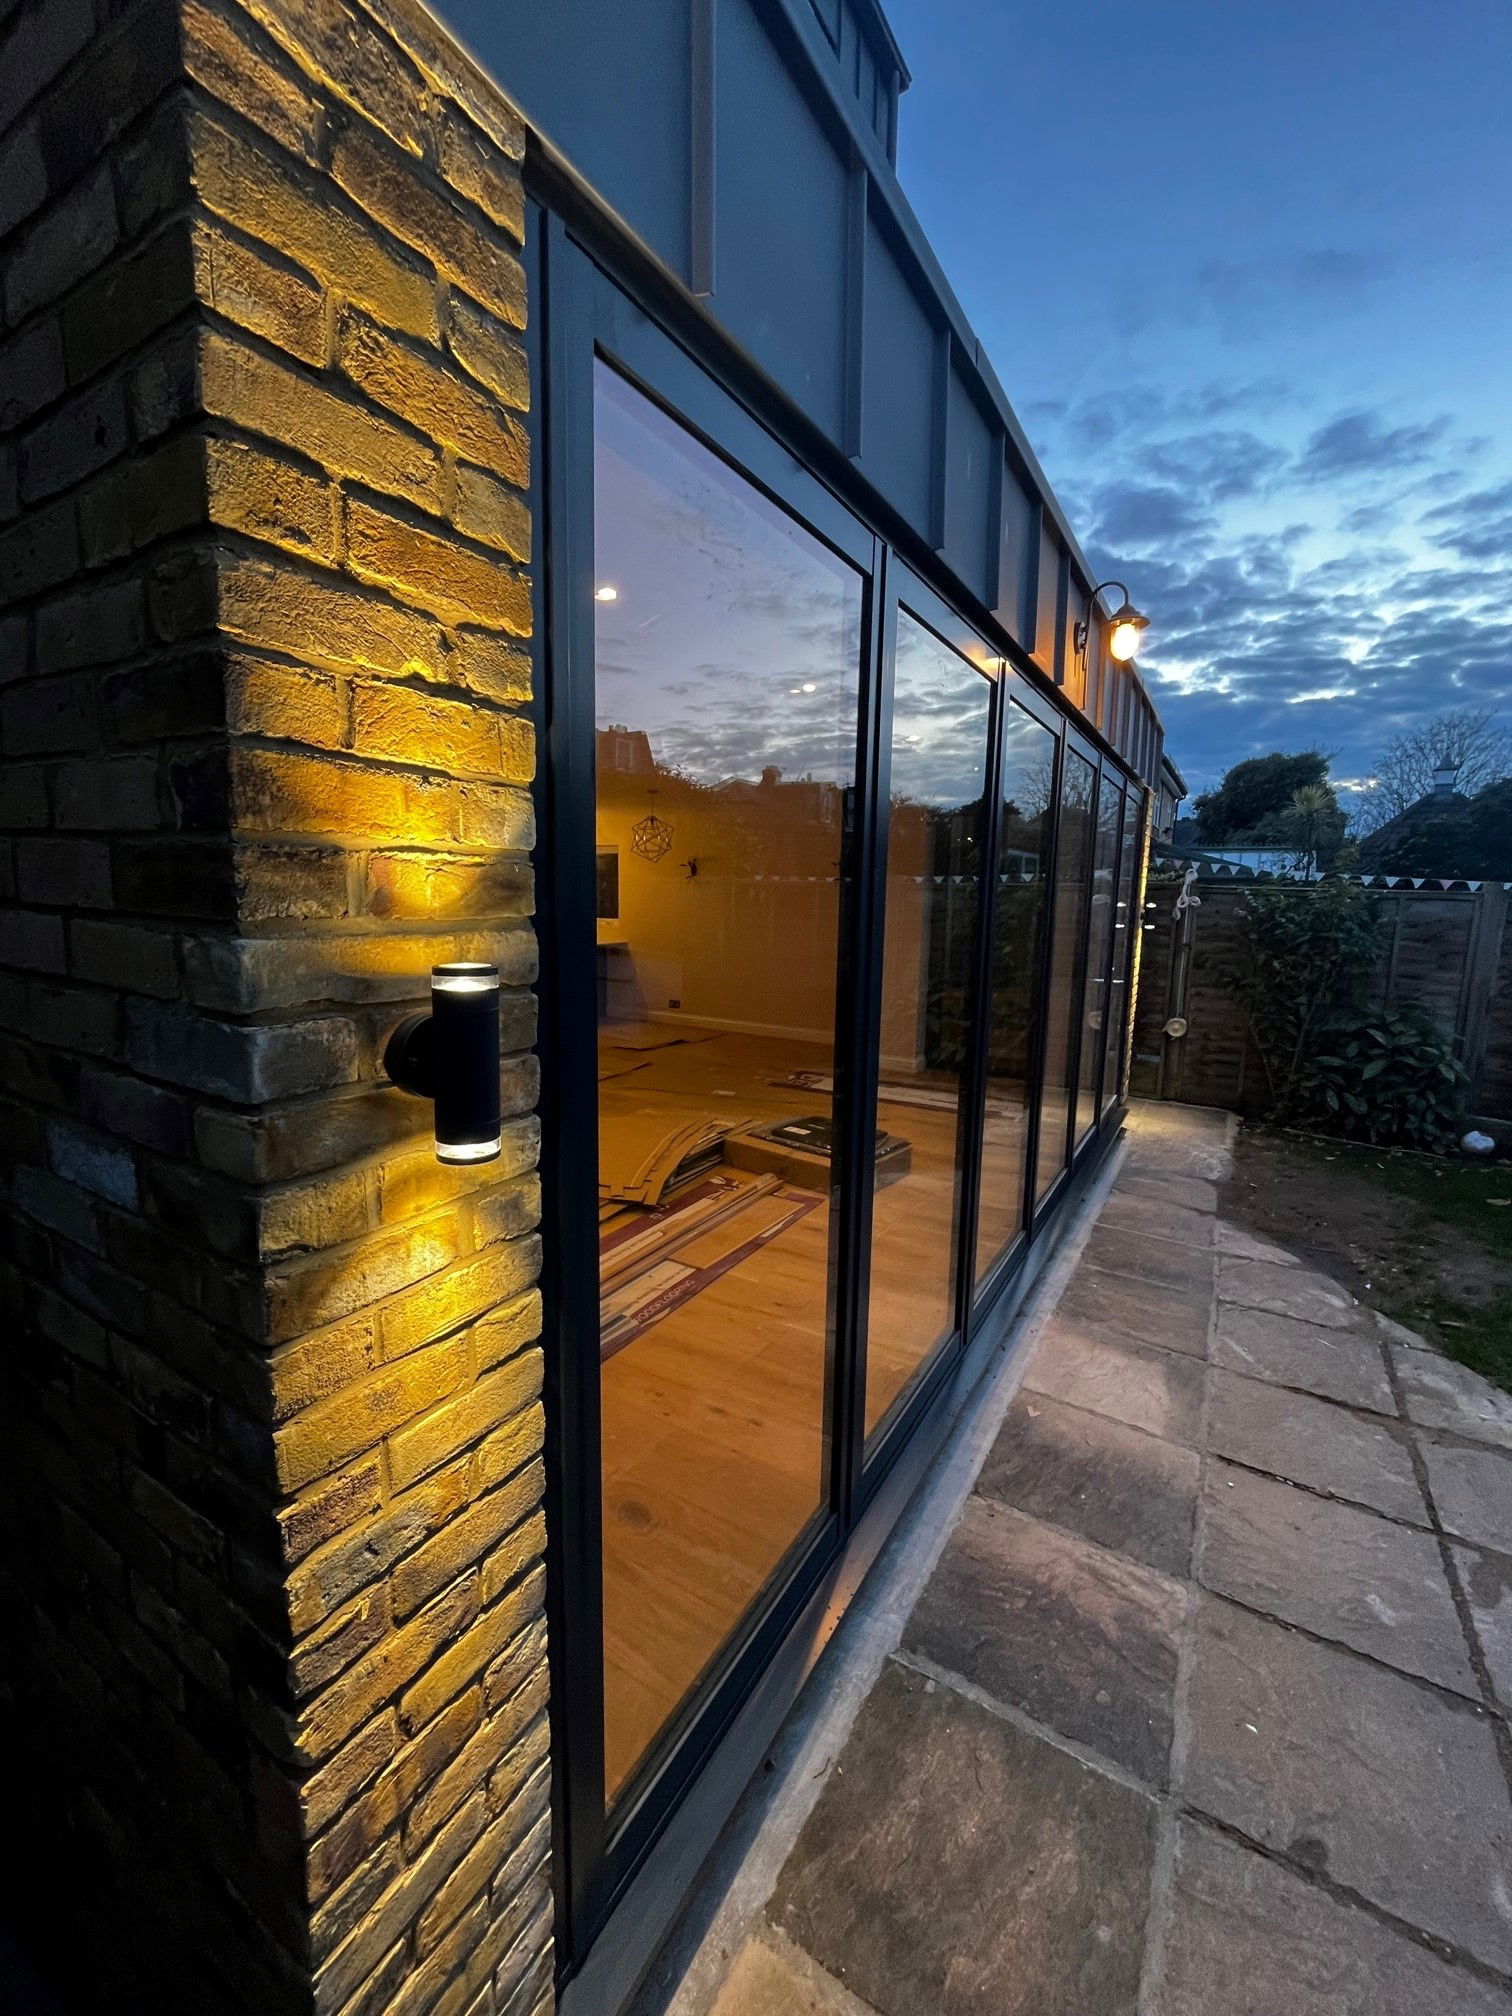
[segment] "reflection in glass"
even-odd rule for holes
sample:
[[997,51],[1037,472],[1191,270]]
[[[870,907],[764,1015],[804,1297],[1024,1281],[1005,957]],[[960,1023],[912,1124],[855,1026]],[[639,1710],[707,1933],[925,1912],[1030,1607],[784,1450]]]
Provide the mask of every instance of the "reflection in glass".
[[1118,1099],[1124,1068],[1122,1049],[1126,1028],[1127,1005],[1132,978],[1132,958],[1137,943],[1136,878],[1142,843],[1142,814],[1136,795],[1129,793],[1126,802],[1116,892],[1109,1011],[1101,1102],[1104,1112]]
[[1056,736],[1010,700],[1004,727],[1002,807],[991,965],[992,994],[975,1268],[979,1282],[1018,1235],[1024,1218],[1024,1159],[1030,1043],[1034,1024],[1040,940],[1048,871]]
[[980,881],[980,833],[991,688],[985,677],[900,609],[896,651],[882,987],[878,1127],[907,1149],[885,1151],[874,1198],[865,1417],[869,1435],[953,1331],[958,1112],[969,1047],[969,1022]]
[[1110,773],[1103,775],[1099,792],[1092,886],[1075,1135],[1078,1142],[1096,1120],[1099,1083],[1110,1021],[1109,994],[1115,911],[1115,880],[1123,793],[1116,778]]
[[1068,747],[1063,768],[1052,918],[1050,969],[1036,1167],[1036,1199],[1043,1197],[1068,1162],[1072,1064],[1076,1027],[1082,1011],[1076,984],[1085,933],[1092,837],[1092,811],[1096,780],[1092,766]]
[[599,943],[599,1144],[603,1565],[606,1796],[613,1801],[826,1503],[826,1385],[832,1173],[829,1147],[842,854],[857,737],[862,578],[601,364],[595,399],[596,825],[601,868]]

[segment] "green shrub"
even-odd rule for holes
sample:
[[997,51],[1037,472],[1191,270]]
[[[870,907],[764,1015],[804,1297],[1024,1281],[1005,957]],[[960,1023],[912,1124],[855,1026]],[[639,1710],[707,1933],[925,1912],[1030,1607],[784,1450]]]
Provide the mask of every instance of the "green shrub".
[[1422,1010],[1410,1004],[1369,1014],[1331,1016],[1314,1029],[1314,1041],[1291,1080],[1287,1111],[1280,1116],[1294,1124],[1377,1144],[1432,1149],[1442,1147],[1455,1131],[1465,1073],[1438,1028]]

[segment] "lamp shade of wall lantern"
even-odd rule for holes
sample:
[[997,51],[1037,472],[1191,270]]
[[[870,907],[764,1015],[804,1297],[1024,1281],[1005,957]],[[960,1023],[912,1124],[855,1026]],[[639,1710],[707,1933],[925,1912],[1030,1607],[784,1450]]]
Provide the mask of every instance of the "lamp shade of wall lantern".
[[385,1049],[384,1068],[394,1084],[413,1095],[433,1100],[436,1155],[442,1163],[467,1165],[497,1159],[501,1149],[500,1040],[500,978],[497,965],[457,961],[431,969],[431,1013],[411,1015],[395,1029]]
[[1126,587],[1121,581],[1099,583],[1090,596],[1087,616],[1076,623],[1073,633],[1074,647],[1079,658],[1085,662],[1089,645],[1092,615],[1096,608],[1098,596],[1108,589],[1118,589],[1123,599],[1109,620],[1108,649],[1111,656],[1120,663],[1128,663],[1137,653],[1141,633],[1149,627],[1149,620],[1130,601]]

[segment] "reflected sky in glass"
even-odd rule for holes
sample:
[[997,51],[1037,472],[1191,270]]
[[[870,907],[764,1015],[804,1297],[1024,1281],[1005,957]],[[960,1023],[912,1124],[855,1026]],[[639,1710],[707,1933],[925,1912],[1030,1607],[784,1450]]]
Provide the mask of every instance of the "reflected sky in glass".
[[711,787],[735,780],[754,782],[773,766],[785,777],[849,783],[854,762],[863,583],[855,570],[806,533],[601,362],[596,368],[597,597],[596,615],[598,727],[624,725],[647,732],[658,767]]

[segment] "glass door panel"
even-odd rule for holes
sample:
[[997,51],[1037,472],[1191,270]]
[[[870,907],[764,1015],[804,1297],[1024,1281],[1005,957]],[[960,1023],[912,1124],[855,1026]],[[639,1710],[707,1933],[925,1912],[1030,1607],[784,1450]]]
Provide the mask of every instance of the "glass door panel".
[[1131,973],[1131,959],[1137,925],[1135,910],[1135,882],[1141,838],[1140,808],[1135,793],[1125,794],[1122,837],[1115,900],[1112,955],[1101,1105],[1104,1112],[1118,1099],[1122,1072],[1122,1044]]
[[1024,1219],[1030,1048],[1035,1019],[1040,940],[1047,887],[1057,739],[1054,732],[1009,699],[1004,722],[1001,819],[996,874],[986,1090],[975,1259],[977,1281],[981,1281],[1017,1237]]
[[1044,1064],[1041,1081],[1035,1200],[1043,1196],[1064,1170],[1068,1157],[1073,1062],[1077,1024],[1082,1014],[1077,982],[1085,939],[1090,867],[1093,848],[1093,808],[1097,777],[1092,765],[1067,746],[1062,774],[1053,902]]
[[981,835],[991,691],[990,680],[900,608],[897,620],[883,947],[878,1127],[882,1134],[873,1204],[865,1415],[867,1436],[895,1409],[954,1330],[961,1094],[968,1058],[981,874]]
[[1115,882],[1123,792],[1111,771],[1102,777],[1099,791],[1094,853],[1075,1134],[1078,1143],[1098,1116],[1097,1102],[1103,1056],[1110,1022],[1109,995],[1115,909]]
[[758,1604],[780,1567],[828,1506],[831,1219],[836,1179],[831,1126],[844,848],[857,756],[864,579],[603,363],[594,368],[596,839],[598,854],[598,1121],[605,1797],[611,1806]]

